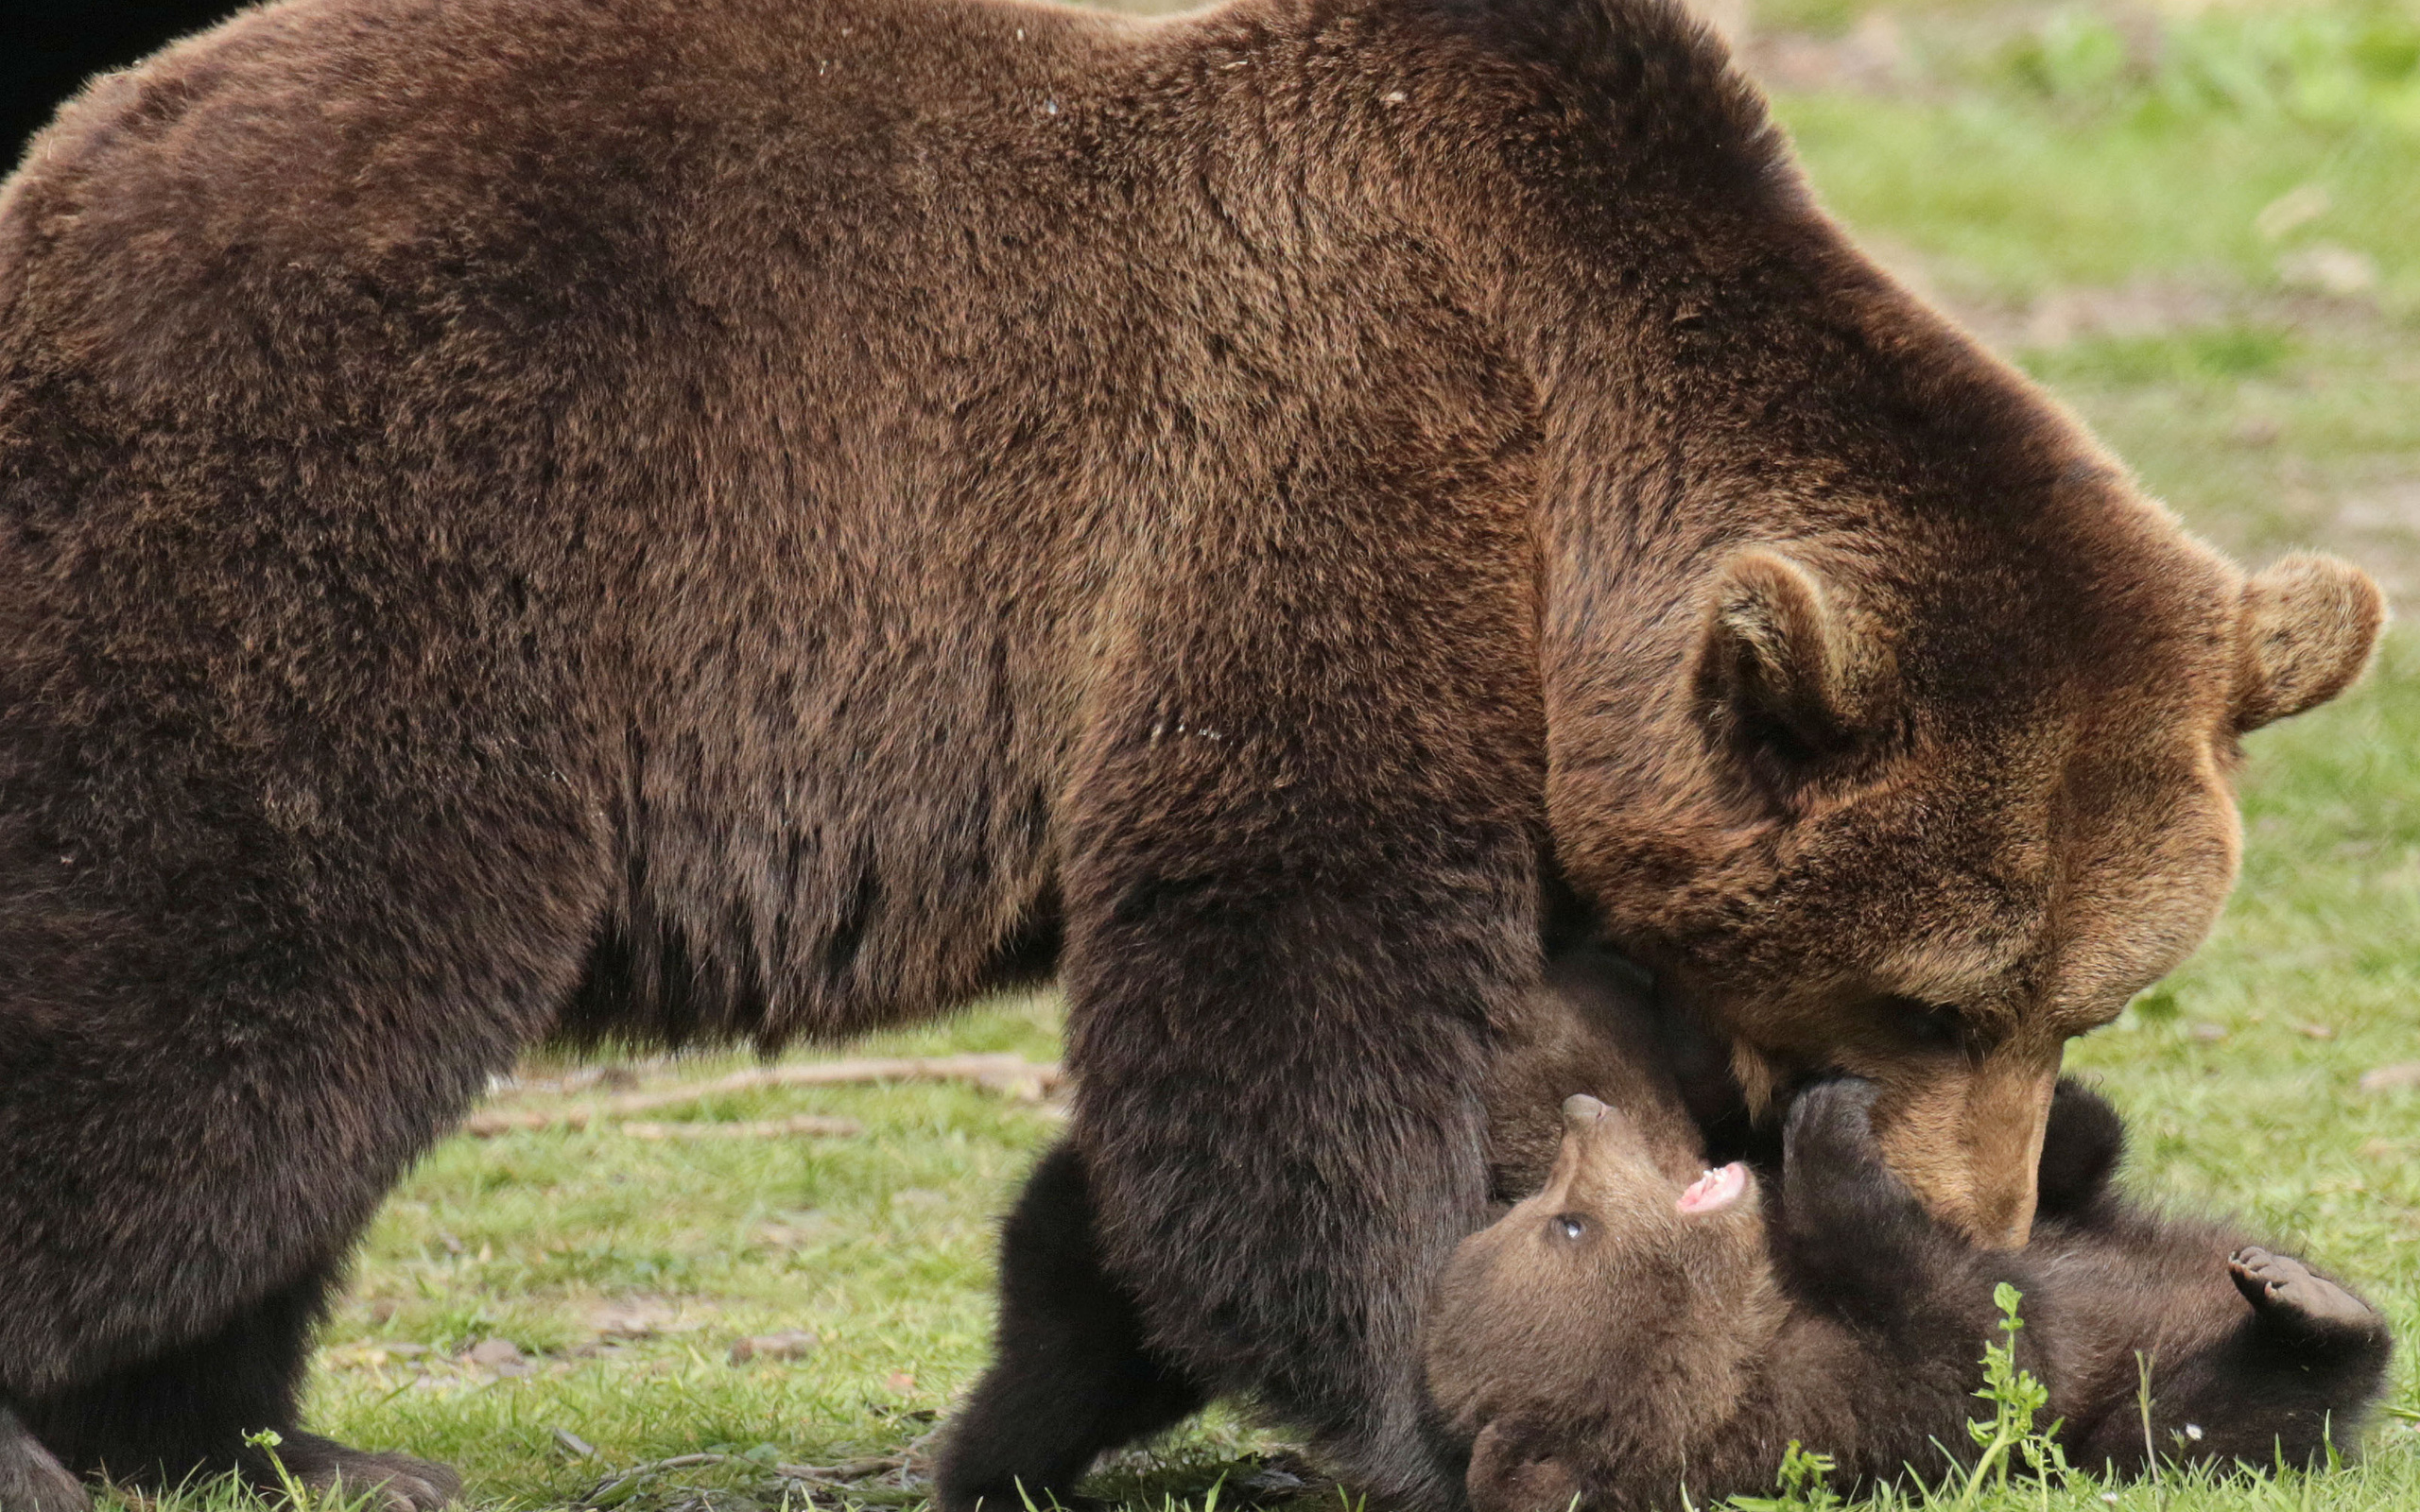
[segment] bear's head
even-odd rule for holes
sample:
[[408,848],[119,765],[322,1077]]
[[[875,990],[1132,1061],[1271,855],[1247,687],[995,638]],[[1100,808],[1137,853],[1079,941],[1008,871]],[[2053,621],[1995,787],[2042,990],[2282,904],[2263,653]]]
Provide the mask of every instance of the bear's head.
[[1471,1490],[1478,1505],[1564,1506],[1575,1486],[1565,1486],[1559,1446],[1606,1436],[1598,1418],[1648,1414],[1660,1425],[1720,1418],[1786,1314],[1768,1258],[1756,1177],[1737,1163],[1684,1181],[1666,1175],[1636,1122],[1592,1096],[1575,1094],[1563,1104],[1564,1136],[1547,1185],[1460,1246],[1438,1281],[1423,1337],[1433,1400],[1462,1432],[1476,1435]]
[[1550,716],[1549,809],[1561,867],[1618,946],[1656,971],[1671,997],[1724,1039],[1753,1108],[1798,1077],[1840,1071],[1880,1084],[1875,1126],[1887,1160],[1934,1213],[1985,1245],[2022,1245],[2031,1228],[2040,1143],[2066,1040],[2105,1022],[2201,942],[2233,885],[2240,845],[2232,784],[2244,733],[2335,696],[2364,668],[2385,618],[2378,588],[2356,569],[2325,558],[2295,556],[2250,577],[2190,537],[2113,469],[2085,460],[2001,510],[1873,504],[1716,543],[1624,611],[1645,626],[1634,672],[1572,683]]

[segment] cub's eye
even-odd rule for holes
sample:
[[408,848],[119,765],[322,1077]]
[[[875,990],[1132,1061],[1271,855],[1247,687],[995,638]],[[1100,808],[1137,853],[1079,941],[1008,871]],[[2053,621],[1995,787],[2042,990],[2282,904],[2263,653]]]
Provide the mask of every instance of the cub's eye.
[[1549,1221],[1549,1232],[1567,1241],[1577,1241],[1583,1237],[1586,1231],[1586,1222],[1576,1214],[1560,1214]]

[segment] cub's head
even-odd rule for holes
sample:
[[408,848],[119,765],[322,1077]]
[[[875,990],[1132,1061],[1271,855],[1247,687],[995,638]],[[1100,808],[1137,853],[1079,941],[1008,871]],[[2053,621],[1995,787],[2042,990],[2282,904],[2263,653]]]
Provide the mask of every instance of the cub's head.
[[2248,579],[2109,472],[2083,467],[2025,504],[1992,512],[1878,506],[1852,526],[1720,547],[1652,615],[1643,672],[1582,690],[1601,717],[1554,713],[1549,806],[1564,873],[1601,910],[1611,935],[1734,1046],[1734,1065],[1754,1105],[1797,1077],[1841,1071],[1879,1083],[1876,1132],[1890,1164],[1936,1214],[1983,1244],[2022,1245],[2031,1228],[2038,1152],[2066,1040],[2112,1020],[2130,997],[2181,962],[2212,925],[2236,876],[2240,840],[2232,787],[2243,734],[2329,699],[2360,675],[2385,617],[2379,590],[2357,569],[2323,557],[2293,557]]
[[[1737,1163],[1683,1181],[1666,1176],[1637,1125],[1592,1096],[1576,1095],[1564,1102],[1564,1140],[1547,1187],[1461,1245],[1441,1278],[1425,1336],[1430,1383],[1436,1402],[1468,1433],[1501,1420],[1544,1425],[1560,1415],[1600,1412],[1650,1380],[1676,1396],[1663,1410],[1728,1400],[1720,1378],[1759,1346],[1778,1319],[1754,1177]],[[1656,1361],[1653,1372],[1637,1369],[1641,1358]]]

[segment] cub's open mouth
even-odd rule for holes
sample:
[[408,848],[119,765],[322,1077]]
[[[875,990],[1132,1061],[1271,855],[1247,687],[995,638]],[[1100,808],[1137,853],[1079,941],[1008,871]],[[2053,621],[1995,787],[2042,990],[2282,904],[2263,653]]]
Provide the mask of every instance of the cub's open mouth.
[[1747,1185],[1747,1168],[1737,1161],[1717,1169],[1709,1170],[1684,1191],[1677,1202],[1677,1210],[1684,1213],[1700,1214],[1718,1211],[1735,1203],[1745,1192]]

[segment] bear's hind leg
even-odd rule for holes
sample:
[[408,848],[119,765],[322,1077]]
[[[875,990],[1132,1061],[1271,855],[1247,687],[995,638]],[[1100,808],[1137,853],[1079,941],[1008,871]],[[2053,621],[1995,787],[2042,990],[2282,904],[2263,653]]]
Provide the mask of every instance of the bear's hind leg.
[[[234,1470],[264,1490],[279,1486],[278,1464],[313,1490],[343,1486],[352,1494],[384,1483],[386,1512],[428,1512],[450,1502],[459,1481],[448,1468],[405,1456],[357,1451],[295,1428],[299,1393],[314,1333],[341,1264],[330,1261],[246,1307],[208,1335],[26,1404],[26,1417],[33,1435],[74,1469],[149,1487],[172,1486]],[[271,1429],[281,1440],[272,1450],[245,1440]]]
[[1167,1427],[1203,1405],[1204,1395],[1147,1351],[1135,1304],[1102,1271],[1082,1161],[1071,1144],[1061,1143],[1040,1161],[1003,1228],[1000,1269],[1001,1311],[994,1362],[953,1422],[938,1471],[938,1503],[943,1512],[1019,1512],[1028,1502],[1037,1508],[1075,1505],[1074,1486],[1100,1452]]
[[91,1501],[77,1477],[67,1470],[9,1409],[0,1405],[0,1508],[8,1512],[88,1512]]

